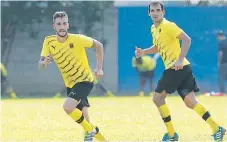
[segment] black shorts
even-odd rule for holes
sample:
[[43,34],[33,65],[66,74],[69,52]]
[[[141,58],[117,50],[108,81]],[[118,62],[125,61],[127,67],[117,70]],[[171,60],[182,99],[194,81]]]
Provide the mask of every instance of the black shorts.
[[182,99],[184,100],[185,96],[191,92],[194,91],[194,92],[198,92],[199,90],[199,88],[198,88],[194,77],[192,71],[191,65],[186,65],[180,70],[168,69],[164,71],[161,78],[158,83],[157,87],[154,92],[161,93],[164,91],[169,94],[173,93],[177,90]]
[[77,106],[78,109],[82,110],[84,106],[85,107],[90,107],[90,105],[87,98],[89,95],[94,85],[93,82],[80,82],[76,84],[71,88],[67,88],[67,96],[74,99],[78,101],[80,101],[80,102]]
[[143,78],[146,78],[153,79],[154,73],[153,69],[152,71],[139,72],[139,76]]

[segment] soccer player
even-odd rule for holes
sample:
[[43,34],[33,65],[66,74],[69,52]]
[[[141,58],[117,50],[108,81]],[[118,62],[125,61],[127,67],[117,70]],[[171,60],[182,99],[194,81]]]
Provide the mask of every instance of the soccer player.
[[227,91],[225,89],[225,82],[227,79],[227,38],[225,36],[223,31],[219,31],[217,35],[218,45],[218,68],[219,84],[220,92],[225,93],[227,93]]
[[6,91],[10,96],[12,99],[17,99],[17,96],[15,92],[14,92],[12,87],[11,87],[9,82],[7,78],[7,71],[4,65],[1,63],[0,69],[1,73],[1,83],[2,93],[0,94],[4,94],[5,93],[5,89]]
[[152,94],[153,88],[152,84],[153,85],[154,70],[156,66],[156,60],[158,59],[159,55],[160,54],[156,54],[153,58],[149,56],[145,56],[147,55],[137,58],[133,57],[132,60],[132,68],[133,66],[136,70],[139,76],[139,96],[144,96],[144,90],[146,82],[146,80],[149,80],[150,86],[150,95],[149,93],[150,97]]
[[[161,56],[165,66],[165,70],[163,73],[161,78],[158,83],[157,87],[153,96],[153,100],[156,105],[163,120],[166,126],[168,133],[165,134],[162,141],[178,141],[178,135],[175,130],[171,120],[171,116],[168,108],[165,102],[166,95],[173,93],[177,90],[179,94],[185,103],[187,107],[192,109],[209,125],[213,132],[213,137],[215,141],[221,141],[226,131],[223,127],[219,126],[214,120],[208,110],[197,100],[195,96],[195,92],[199,91],[194,77],[192,71],[190,63],[186,58],[186,55],[189,49],[191,42],[191,38],[180,28],[174,23],[167,20],[168,19],[163,18],[165,13],[163,4],[160,2],[150,2],[148,10],[148,15],[152,18],[153,24],[151,27],[151,32],[153,40],[153,46],[144,50],[136,47],[135,53],[137,57],[148,54],[153,54],[159,52]],[[179,39],[182,43],[181,49],[180,46]]]
[[86,48],[96,48],[97,65],[94,73],[98,79],[104,75],[102,70],[103,56],[103,45],[98,41],[90,37],[84,36],[86,35],[68,33],[69,26],[67,13],[61,11],[57,12],[53,15],[53,27],[56,33],[56,35],[47,36],[44,40],[39,63],[40,63],[40,68],[42,69],[46,68],[52,59],[53,59],[62,75],[65,85],[67,89],[67,97],[63,106],[64,110],[72,119],[83,127],[85,134],[84,141],[92,141],[95,135],[99,140],[105,141],[106,140],[101,134],[98,130],[98,128],[94,126],[86,119],[82,113],[82,108],[90,106],[87,98],[89,94],[93,87],[93,76],[89,66],[87,57],[86,52]]

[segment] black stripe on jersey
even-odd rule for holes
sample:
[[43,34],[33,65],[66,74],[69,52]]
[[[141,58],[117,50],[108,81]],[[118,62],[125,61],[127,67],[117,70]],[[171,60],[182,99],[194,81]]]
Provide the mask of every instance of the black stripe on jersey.
[[53,37],[57,37],[54,35],[50,36],[48,36],[44,39],[46,39]]
[[[79,71],[79,67],[78,69],[77,67],[76,72],[73,73],[73,75],[68,75],[66,78],[72,77],[74,75]],[[80,66],[81,66],[81,65],[80,64]]]
[[65,47],[69,46],[67,45],[65,46],[58,51],[57,53],[53,54],[53,56],[55,56],[60,53],[64,48],[65,50]]
[[162,47],[162,41],[159,43],[157,43],[157,47],[158,46]]
[[165,56],[163,57],[164,63],[167,57],[167,54],[168,50],[163,53]]
[[[66,57],[65,55],[64,61],[63,59],[60,63],[58,61],[57,63],[61,65],[61,64],[67,60],[67,58],[73,53],[69,53]],[[58,60],[57,58],[56,62]],[[71,60],[71,59],[70,58],[70,60]]]
[[[79,69],[79,67],[76,71],[76,72],[75,72],[71,75],[67,76],[69,77],[73,77],[76,73],[78,73]],[[83,74],[85,70],[86,69],[84,69],[81,74]]]
[[[90,74],[89,72],[83,79],[83,80],[87,79]],[[90,78],[89,81],[91,81]]]
[[52,41],[57,41],[55,39],[51,40],[46,44],[49,45],[49,43],[54,42]]
[[70,50],[67,50],[62,53],[60,54],[62,55],[55,59],[57,60],[61,58],[61,56],[62,58],[64,54],[68,51]]
[[65,71],[62,73],[67,73],[72,70],[75,66],[73,65],[76,65],[77,62],[76,60],[76,64],[75,62],[72,66],[73,67],[68,70],[69,71]]
[[[75,57],[71,58],[73,59],[70,59],[68,63],[63,67],[60,68],[62,69],[66,68]],[[64,62],[64,61],[67,59],[63,60],[60,64]]]
[[171,59],[171,56],[174,54],[171,52],[168,59]]
[[168,63],[167,66],[175,61],[177,58],[172,59],[174,60],[170,60],[172,61]]
[[79,76],[74,80],[73,80],[69,83],[74,82],[80,78],[83,77],[85,69],[84,69],[80,76]]
[[161,50],[167,46],[165,45],[164,46],[160,46],[162,47],[158,50]]

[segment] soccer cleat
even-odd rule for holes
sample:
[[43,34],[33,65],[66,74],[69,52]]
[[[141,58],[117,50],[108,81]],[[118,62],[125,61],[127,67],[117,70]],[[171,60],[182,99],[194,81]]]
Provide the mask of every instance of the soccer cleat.
[[178,141],[179,136],[178,136],[177,132],[176,134],[175,132],[173,137],[169,137],[168,133],[166,133],[163,137],[162,142],[167,142],[172,141],[170,142],[174,141]]
[[211,136],[213,136],[215,141],[222,141],[226,131],[224,128],[219,126],[219,127],[218,131],[214,134]]
[[96,129],[95,128],[90,132],[85,132],[84,141],[85,142],[92,142],[96,133]]

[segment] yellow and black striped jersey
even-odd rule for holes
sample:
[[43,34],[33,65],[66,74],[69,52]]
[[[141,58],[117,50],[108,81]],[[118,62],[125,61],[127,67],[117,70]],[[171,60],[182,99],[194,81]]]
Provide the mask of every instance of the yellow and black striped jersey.
[[51,55],[53,59],[60,71],[66,87],[72,88],[76,83],[86,81],[92,82],[93,80],[93,76],[91,71],[89,65],[86,53],[86,48],[91,48],[93,44],[93,39],[84,35],[78,34],[71,34],[69,33],[66,41],[62,43],[57,41],[56,36],[48,36],[44,39],[43,46],[41,53],[41,56],[45,57],[49,55]]
[[[166,69],[169,69],[173,64],[179,57],[181,51],[179,39],[176,37],[179,36],[181,34],[182,30],[174,23],[169,21],[164,18],[160,25],[157,27],[156,27],[153,25],[152,24],[151,31],[151,32],[153,40],[153,44],[157,47],[160,54],[164,63]],[[190,64],[188,60],[185,58],[183,62],[183,65],[186,65]]]

